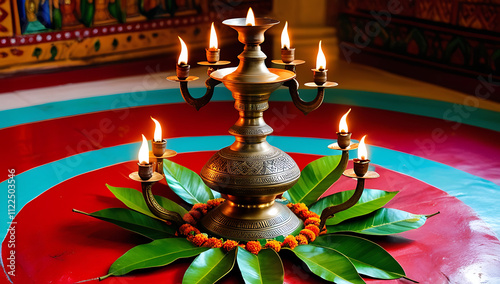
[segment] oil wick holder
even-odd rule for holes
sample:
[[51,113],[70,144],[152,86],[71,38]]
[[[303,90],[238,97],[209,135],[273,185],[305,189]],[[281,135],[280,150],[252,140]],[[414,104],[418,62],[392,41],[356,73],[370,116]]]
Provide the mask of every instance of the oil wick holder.
[[337,132],[337,145],[343,150],[348,148],[351,144],[351,137],[352,133],[350,132]]
[[133,180],[141,182],[142,193],[145,201],[149,209],[154,215],[160,219],[174,223],[179,228],[184,222],[182,218],[179,213],[167,210],[160,205],[156,200],[152,192],[152,186],[157,182],[163,179],[162,175],[156,172],[153,173],[150,179],[144,180],[140,177],[138,172],[133,172],[128,176]]
[[168,142],[164,139],[160,141],[158,141],[152,140],[152,152],[151,151],[150,154],[152,153],[153,155],[154,156],[149,158],[151,159],[152,158],[156,159],[155,166],[155,171],[163,175],[163,160],[162,156],[163,156],[166,150],[166,142]]
[[166,149],[166,141],[165,139],[160,142],[154,141],[153,139],[152,144],[152,151],[149,152],[149,156],[150,160],[154,160],[155,161],[154,166],[155,172],[160,173],[158,174],[164,175],[163,166],[163,160],[177,155],[177,152],[169,149]]
[[153,173],[153,164],[149,163],[150,164],[144,164],[138,163],[138,175],[141,180],[148,180],[152,177]]
[[[354,193],[348,200],[341,204],[328,207],[323,210],[320,217],[321,222],[320,223],[320,230],[324,227],[328,219],[334,217],[336,213],[347,210],[355,205],[359,200],[364,190],[365,184],[365,179],[372,179],[380,177],[380,175],[373,171],[368,171],[364,176],[360,176],[356,175],[353,169],[348,169],[343,172],[344,176],[357,179],[357,184]],[[342,153],[347,152],[346,150]]]

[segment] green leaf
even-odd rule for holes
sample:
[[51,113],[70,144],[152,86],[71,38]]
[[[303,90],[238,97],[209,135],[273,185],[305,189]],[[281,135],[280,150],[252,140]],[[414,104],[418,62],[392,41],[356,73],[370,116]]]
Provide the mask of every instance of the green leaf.
[[108,274],[100,278],[101,280],[113,275],[117,276],[126,274],[134,270],[148,268],[164,266],[169,264],[178,259],[192,257],[210,249],[203,247],[197,247],[187,240],[183,238],[167,238],[165,239],[155,240],[150,243],[136,246],[128,251],[114,262],[109,269]]
[[361,277],[360,277],[355,268],[348,258],[344,255],[332,249],[308,245],[301,245],[296,247],[293,251],[309,268],[314,273],[325,280],[334,282],[338,284],[347,283],[365,283]]
[[355,267],[358,273],[363,274],[370,277],[382,279],[395,279],[405,277],[405,272],[401,266],[387,251],[377,244],[368,240],[356,236],[340,235],[334,234],[336,235],[330,235],[320,236],[312,243],[309,245],[327,248],[344,254],[352,263]]
[[244,249],[238,249],[237,256],[238,267],[239,267],[242,276],[246,284],[262,283],[271,284],[273,283],[282,284],[284,279],[284,271],[281,259],[275,251],[271,249],[262,249],[257,256]]
[[[302,170],[301,175],[297,183],[290,189],[284,193],[284,197],[294,203],[304,203],[308,206],[317,200],[334,182],[338,180],[344,169],[343,167],[345,163],[341,161],[341,156],[337,155],[335,156],[326,156],[318,159],[310,163]],[[347,154],[343,155],[344,159],[347,159]]]
[[51,56],[52,57],[48,60],[51,61],[55,60],[56,56],[57,56],[58,50],[56,46],[52,46],[50,50]]
[[37,47],[36,47],[33,52],[32,56],[37,57],[35,58],[39,59],[39,57],[42,53],[42,49]]
[[97,40],[96,41],[94,44],[94,49],[96,52],[99,51],[100,47],[100,42],[101,41]]
[[[108,189],[121,201],[129,208],[151,217],[157,219],[161,220],[152,213],[147,206],[142,193],[137,190],[129,188],[115,187],[107,185]],[[159,204],[161,206],[167,210],[176,212],[183,216],[188,211],[176,203],[164,197],[155,195],[155,199]]]
[[211,284],[216,282],[219,280],[233,269],[236,258],[236,249],[226,252],[221,248],[214,248],[200,254],[191,264],[185,273],[182,282],[186,284],[204,284],[202,283]]
[[112,223],[130,231],[140,234],[151,239],[160,239],[175,236],[175,229],[169,226],[164,222],[154,219],[132,210],[124,208],[109,208],[98,211],[92,213],[88,213],[73,209],[74,212],[79,213]]
[[341,232],[352,232],[371,235],[386,235],[399,233],[418,228],[424,224],[427,218],[425,215],[417,215],[400,210],[389,208],[381,208],[374,212],[364,216],[359,217],[337,225],[327,226],[328,233]]
[[[335,216],[327,220],[326,225],[334,225],[348,219],[368,214],[382,207],[395,196],[399,192],[390,192],[381,190],[369,189],[364,189],[364,190],[360,199],[353,207],[335,214]],[[319,200],[311,206],[310,210],[320,215],[324,209],[330,206],[338,205],[345,202],[353,195],[355,190],[349,190],[330,195]]]
[[214,195],[209,187],[205,185],[199,175],[187,168],[168,160],[164,160],[164,171],[167,183],[174,192],[185,201],[190,204],[205,203],[210,199],[214,199]]

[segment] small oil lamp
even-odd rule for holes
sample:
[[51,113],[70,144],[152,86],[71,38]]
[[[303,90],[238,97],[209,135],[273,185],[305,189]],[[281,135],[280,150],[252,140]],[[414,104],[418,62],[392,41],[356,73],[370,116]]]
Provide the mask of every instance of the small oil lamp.
[[290,63],[294,61],[295,57],[295,48],[291,48],[290,41],[287,28],[288,28],[288,24],[286,20],[284,28],[281,35],[281,47],[282,45],[281,52],[281,58],[284,63]]
[[250,7],[247,13],[246,22],[246,26],[253,26],[257,25],[255,23],[255,18],[252,8]]
[[180,41],[181,45],[181,51],[176,68],[176,72],[178,79],[182,80],[186,80],[187,79],[189,75],[190,65],[187,64],[188,60],[188,52],[187,47],[183,40],[179,37],[178,37]]
[[211,63],[215,63],[219,61],[220,55],[220,49],[218,49],[218,44],[217,35],[214,27],[214,23],[212,21],[210,36],[209,48],[207,49],[206,50],[206,57],[208,62]]
[[166,148],[166,143],[167,143],[166,139],[162,139],[162,131],[160,123],[155,119],[151,117],[155,124],[154,138],[152,142],[152,151],[154,156],[158,157],[162,157],[165,152]]
[[146,136],[142,135],[143,140],[139,151],[138,158],[139,161],[138,166],[139,168],[138,173],[139,177],[143,180],[148,180],[152,177],[153,173],[153,167],[151,163],[149,161],[149,151],[148,142],[145,137]]
[[365,139],[366,135],[364,136],[363,136],[359,144],[358,151],[358,157],[357,159],[353,159],[354,173],[358,176],[362,177],[367,173],[370,161],[367,156],[367,151],[365,143]]
[[326,59],[321,47],[321,41],[320,40],[319,45],[319,49],[317,57],[316,65],[316,69],[312,69],[313,73],[314,81],[316,84],[321,86],[325,83],[327,78]]
[[351,135],[352,133],[348,131],[348,128],[346,120],[348,114],[350,113],[351,109],[349,109],[348,112],[343,115],[340,121],[339,126],[339,132],[335,133],[337,134],[337,142],[338,146],[342,149],[346,149],[351,143],[350,138],[351,140]]

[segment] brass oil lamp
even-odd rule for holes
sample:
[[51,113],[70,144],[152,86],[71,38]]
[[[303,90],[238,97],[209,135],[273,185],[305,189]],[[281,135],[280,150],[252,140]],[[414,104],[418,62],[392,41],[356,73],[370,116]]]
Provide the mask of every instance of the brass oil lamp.
[[[214,235],[237,240],[251,240],[271,238],[292,233],[302,226],[300,219],[284,205],[275,201],[276,197],[291,188],[300,177],[300,170],[294,160],[286,153],[268,143],[265,138],[274,131],[264,120],[263,113],[269,107],[268,103],[271,93],[281,86],[288,86],[294,103],[305,115],[321,105],[325,88],[337,86],[332,82],[324,82],[320,85],[310,82],[307,86],[318,88],[317,97],[309,102],[302,101],[298,93],[298,83],[295,79],[295,66],[304,61],[279,62],[285,69],[267,68],[264,62],[267,57],[261,50],[260,44],[264,41],[264,32],[280,22],[267,18],[253,18],[249,11],[247,18],[236,18],[223,21],[224,24],[238,31],[238,40],[245,45],[243,51],[238,57],[240,61],[238,67],[214,69],[229,62],[225,61],[215,62],[206,61],[198,63],[209,67],[209,78],[206,82],[207,92],[203,97],[195,99],[189,93],[187,85],[189,81],[199,79],[184,72],[182,76],[169,76],[169,80],[179,82],[182,95],[186,102],[198,109],[208,103],[213,95],[214,87],[221,83],[230,90],[235,101],[234,106],[240,117],[228,132],[236,138],[233,144],[220,150],[212,156],[201,170],[201,178],[212,189],[221,193],[226,200],[223,204],[209,212],[201,221],[201,226]],[[183,62],[182,68],[186,71],[187,62]]]

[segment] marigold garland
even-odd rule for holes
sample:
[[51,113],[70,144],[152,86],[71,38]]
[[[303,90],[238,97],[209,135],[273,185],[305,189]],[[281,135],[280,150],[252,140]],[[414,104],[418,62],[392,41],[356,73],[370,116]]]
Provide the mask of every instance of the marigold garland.
[[284,247],[293,249],[300,245],[306,245],[312,242],[320,235],[327,234],[326,226],[320,230],[319,226],[321,222],[318,214],[310,211],[304,203],[289,204],[285,205],[304,222],[305,228],[300,231],[299,235],[295,236],[290,235],[286,236],[283,242],[275,240],[268,240],[263,248],[259,241],[249,241],[245,244],[232,240],[228,240],[218,239],[213,237],[209,238],[207,234],[200,232],[195,226],[198,221],[212,209],[218,206],[226,200],[222,198],[209,200],[206,204],[201,203],[195,204],[188,213],[183,216],[183,220],[187,223],[180,226],[176,235],[180,235],[184,236],[195,245],[201,247],[218,248],[222,248],[227,251],[233,250],[238,246],[256,255],[263,249],[272,249],[278,252]]

